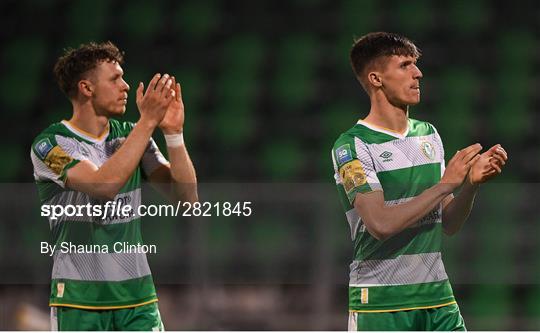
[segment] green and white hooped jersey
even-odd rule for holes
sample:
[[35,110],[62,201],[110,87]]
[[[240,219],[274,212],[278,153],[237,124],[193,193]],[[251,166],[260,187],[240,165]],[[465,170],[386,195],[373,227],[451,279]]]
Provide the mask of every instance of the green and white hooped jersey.
[[[141,202],[141,171],[146,175],[150,175],[158,166],[168,163],[159,150],[155,142],[151,139],[139,165],[114,200],[118,203],[129,204],[133,209],[133,216],[110,216],[104,219],[100,216],[89,216],[85,210],[82,216],[48,218],[52,234],[52,245],[56,245],[53,260],[52,280],[50,302],[50,306],[64,306],[88,309],[109,309],[138,306],[157,301],[155,289],[145,253],[134,253],[113,250],[116,243],[143,244],[141,233],[140,218],[134,213]],[[71,190],[65,185],[67,171],[81,161],[88,160],[99,167],[107,161],[117,150],[133,128],[134,124],[110,119],[109,124],[109,131],[100,138],[93,137],[65,121],[53,124],[35,138],[31,151],[31,157],[34,168],[34,177],[37,185],[41,203],[51,205],[104,205],[106,201],[101,201],[90,197],[84,193]],[[62,252],[62,244],[80,246],[91,250],[73,251],[66,246]],[[104,246],[108,247],[108,252],[100,251]]]
[[454,303],[453,293],[441,257],[442,229],[442,204],[421,219],[413,226],[384,241],[377,240],[368,232],[353,205],[356,194],[380,190],[384,192],[385,205],[393,205],[405,202],[417,196],[440,181],[445,166],[443,144],[436,130],[431,124],[409,118],[407,133],[400,134],[383,129],[361,121],[340,136],[333,147],[332,154],[337,189],[349,223],[354,247],[354,257],[350,267],[349,298],[349,311],[368,312],[379,312],[436,307]]

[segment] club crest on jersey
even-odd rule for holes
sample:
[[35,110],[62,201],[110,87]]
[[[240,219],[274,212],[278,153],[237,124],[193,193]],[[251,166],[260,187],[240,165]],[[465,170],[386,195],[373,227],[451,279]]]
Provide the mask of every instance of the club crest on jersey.
[[436,159],[435,158],[435,149],[433,145],[430,142],[426,141],[422,141],[421,144],[421,149],[425,156],[432,160]]
[[42,159],[44,159],[51,150],[53,147],[52,143],[50,142],[49,138],[45,138],[41,140],[35,145],[35,150],[38,156]]
[[342,165],[352,160],[353,159],[352,154],[349,143],[341,146],[336,149],[336,154],[338,165]]

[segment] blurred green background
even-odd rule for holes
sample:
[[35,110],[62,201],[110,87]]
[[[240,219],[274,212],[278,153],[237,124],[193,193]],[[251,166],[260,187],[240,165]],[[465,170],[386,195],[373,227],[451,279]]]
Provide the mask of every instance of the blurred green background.
[[[346,221],[333,188],[330,149],[338,135],[368,114],[369,101],[349,69],[348,54],[353,38],[371,31],[392,31],[408,36],[424,51],[418,65],[423,72],[421,104],[411,109],[411,117],[433,122],[443,138],[448,159],[456,150],[478,141],[486,148],[500,142],[509,152],[510,162],[496,184],[482,188],[473,216],[462,232],[447,242],[444,259],[469,330],[540,330],[540,267],[536,255],[540,254],[538,201],[540,174],[539,135],[535,128],[539,122],[540,42],[540,1],[407,1],[343,0],[239,1],[197,0],[175,1],[81,1],[29,0],[0,2],[0,116],[5,127],[0,176],[4,183],[29,183],[33,181],[29,150],[33,138],[51,123],[70,117],[71,107],[54,82],[52,67],[65,48],[92,41],[111,40],[126,52],[124,68],[126,81],[132,86],[126,119],[137,121],[134,90],[139,81],[147,82],[155,72],[174,74],[181,83],[186,111],[185,139],[201,183],[320,183],[321,196],[306,201],[327,212],[312,225],[309,214],[284,208],[278,222],[272,213],[263,214],[246,230],[243,221],[220,221],[212,227],[174,226],[188,244],[192,236],[209,242],[208,253],[201,260],[211,260],[233,267],[238,257],[253,250],[254,271],[261,279],[278,269],[292,272],[312,246],[318,249],[312,266],[307,266],[308,281],[326,280],[303,294],[307,304],[316,299],[308,309],[276,301],[275,291],[245,289],[237,292],[263,299],[259,308],[270,313],[243,326],[242,306],[238,305],[238,319],[205,326],[188,315],[174,324],[170,329],[254,329],[346,329],[346,274],[351,248]],[[0,287],[2,328],[15,328],[11,306],[22,292],[43,311],[46,292],[33,292],[22,286],[14,293],[11,284]],[[27,197],[15,195],[4,189],[2,208],[0,239],[17,239],[24,231],[6,212]],[[27,215],[25,220],[40,235],[47,236],[46,222]],[[18,265],[4,242],[3,273]],[[171,300],[176,292],[188,301],[191,288],[162,287]],[[156,238],[166,247],[179,242],[164,230]],[[291,316],[277,321],[271,312],[281,307]],[[300,184],[288,196],[305,198]],[[155,270],[166,272],[169,261],[157,262]],[[192,315],[193,303],[204,309],[196,300],[181,309]],[[201,244],[178,249],[187,256]],[[291,297],[295,291],[280,289],[279,295]],[[180,311],[175,301],[161,305],[167,307]],[[164,151],[162,134],[154,136]],[[324,239],[327,253],[317,247]],[[263,260],[267,270],[256,267]],[[330,263],[318,267],[317,260]],[[224,310],[214,303],[216,313]],[[244,248],[237,244],[249,240]],[[32,236],[28,243],[42,236]],[[249,271],[244,264],[239,270]]]

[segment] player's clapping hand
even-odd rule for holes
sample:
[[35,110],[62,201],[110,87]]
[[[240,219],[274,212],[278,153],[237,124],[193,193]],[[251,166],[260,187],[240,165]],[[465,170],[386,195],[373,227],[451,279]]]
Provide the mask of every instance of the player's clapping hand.
[[477,161],[473,164],[470,170],[469,175],[469,180],[471,184],[480,184],[488,181],[500,174],[504,165],[505,165],[508,158],[507,154],[503,147],[499,143],[485,152],[481,154]]
[[478,154],[482,148],[480,144],[476,143],[461,150],[456,153],[449,162],[442,177],[440,182],[444,184],[448,185],[450,191],[452,191],[461,185],[468,174],[471,167],[480,157]]
[[169,75],[165,73],[162,77],[159,73],[153,77],[144,93],[144,85],[141,81],[137,89],[136,102],[141,115],[141,120],[146,120],[153,126],[157,126],[163,119],[171,102],[175,99],[175,91],[171,88],[173,81]]
[[184,118],[184,105],[182,100],[181,89],[180,84],[176,82],[175,78],[173,75],[171,88],[174,92],[174,97],[168,107],[165,115],[159,126],[163,130],[164,134],[180,134],[183,130]]

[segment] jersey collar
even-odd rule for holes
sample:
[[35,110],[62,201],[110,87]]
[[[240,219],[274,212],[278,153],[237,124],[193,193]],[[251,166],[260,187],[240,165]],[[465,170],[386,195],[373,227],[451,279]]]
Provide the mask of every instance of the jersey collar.
[[407,122],[407,126],[406,130],[402,133],[397,132],[387,128],[382,127],[366,122],[362,120],[358,120],[357,124],[359,124],[368,128],[374,131],[386,134],[396,138],[402,139],[406,138],[409,132],[410,125],[408,120]]
[[66,120],[62,120],[61,123],[70,131],[84,139],[93,143],[103,143],[109,134],[110,130],[110,124],[107,124],[107,126],[106,130],[102,135],[98,137],[87,132],[75,126],[68,121]]

